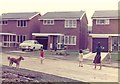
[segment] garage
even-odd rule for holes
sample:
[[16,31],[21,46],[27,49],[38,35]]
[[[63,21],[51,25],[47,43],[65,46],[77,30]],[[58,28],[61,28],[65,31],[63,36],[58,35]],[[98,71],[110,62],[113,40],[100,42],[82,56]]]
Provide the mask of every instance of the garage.
[[39,43],[43,45],[43,49],[45,49],[46,51],[48,44],[48,37],[36,37],[36,39]]
[[108,38],[93,38],[92,47],[92,52],[96,52],[95,51],[97,47],[98,42],[100,42],[102,47],[103,47],[103,51],[102,49],[103,52],[108,52]]

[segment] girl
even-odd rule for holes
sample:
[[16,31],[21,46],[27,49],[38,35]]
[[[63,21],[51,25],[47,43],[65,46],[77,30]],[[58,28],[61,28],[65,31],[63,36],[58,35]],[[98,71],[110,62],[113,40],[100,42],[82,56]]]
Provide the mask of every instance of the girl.
[[43,64],[44,56],[44,52],[42,48],[40,51],[40,54],[41,64]]
[[79,67],[83,67],[83,53],[82,49],[80,49],[79,54]]

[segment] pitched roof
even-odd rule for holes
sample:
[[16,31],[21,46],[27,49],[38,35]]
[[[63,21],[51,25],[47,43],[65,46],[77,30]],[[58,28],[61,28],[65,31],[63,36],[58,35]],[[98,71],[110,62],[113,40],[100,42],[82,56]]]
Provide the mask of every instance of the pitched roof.
[[98,11],[95,11],[92,17],[93,18],[110,18],[117,19],[118,17],[118,10],[102,10]]
[[35,12],[22,12],[20,13],[3,13],[2,15],[2,19],[12,20],[21,19],[29,20],[33,18],[35,16],[41,13]]
[[55,20],[62,19],[60,20],[65,19],[70,19],[68,18],[75,19],[80,19],[85,13],[85,11],[72,11],[70,12],[48,12],[42,16],[41,15],[40,20],[45,19],[57,19]]

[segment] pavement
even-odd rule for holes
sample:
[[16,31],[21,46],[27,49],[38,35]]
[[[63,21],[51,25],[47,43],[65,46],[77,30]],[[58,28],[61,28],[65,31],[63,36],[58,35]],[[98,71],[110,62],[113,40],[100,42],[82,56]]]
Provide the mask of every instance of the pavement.
[[[48,54],[48,51],[46,55],[48,55],[46,57],[50,59],[58,59],[72,61],[78,61],[78,56],[76,55],[70,55],[66,56],[62,55],[52,55]],[[119,68],[120,68],[120,66],[117,65],[120,65],[119,63],[114,61],[115,62],[112,61],[109,65],[108,61],[104,60],[108,53],[104,52],[103,53],[102,51],[101,56],[102,65],[106,67]],[[97,53],[93,53],[92,52],[85,54],[83,57],[84,61],[83,59],[84,64],[93,65],[93,60],[96,54]]]
[[[84,57],[84,66],[82,67],[78,67],[78,65],[77,56],[76,59],[72,59],[72,56],[71,58],[68,56],[62,56],[52,55],[52,58],[50,55],[45,57],[47,58],[44,60],[44,64],[40,64],[40,58],[38,57],[25,57],[25,60],[21,62],[21,64],[20,68],[28,69],[31,70],[35,71],[42,72],[49,74],[55,75],[68,78],[80,81],[87,82],[118,82],[118,68],[110,67],[104,67],[103,65],[102,70],[101,69],[100,71],[98,66],[96,70],[92,68],[94,67],[92,66],[94,66],[92,62],[93,59],[95,54],[93,53],[92,52],[90,56],[90,52],[85,59]],[[8,62],[7,57],[9,56],[13,56],[9,54],[4,54],[3,52],[1,56],[2,58],[2,65],[8,65]],[[102,53],[102,59],[104,59],[104,57]],[[106,55],[105,53],[104,53],[105,56]],[[17,57],[19,56],[14,56]],[[14,64],[13,66],[15,66]]]
[[[108,62],[104,60],[108,53],[104,52],[103,53],[102,51],[101,56],[102,65],[106,67],[119,68],[120,68],[120,66],[118,66],[119,63],[118,62],[114,62],[108,63]],[[91,60],[92,62],[94,58],[96,54],[97,53],[90,53],[92,52],[89,53],[85,55],[84,54],[84,59],[89,60],[91,61],[87,61],[88,64],[92,64]]]

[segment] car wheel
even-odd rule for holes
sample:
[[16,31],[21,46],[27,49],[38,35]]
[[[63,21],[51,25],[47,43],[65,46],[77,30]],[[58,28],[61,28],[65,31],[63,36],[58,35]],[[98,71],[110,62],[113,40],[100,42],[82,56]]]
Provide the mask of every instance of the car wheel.
[[33,49],[30,49],[30,51],[33,51]]
[[25,49],[22,49],[22,51],[25,51]]
[[34,48],[29,50],[31,51],[35,50],[35,47],[32,47]]

